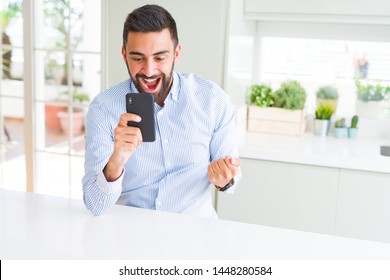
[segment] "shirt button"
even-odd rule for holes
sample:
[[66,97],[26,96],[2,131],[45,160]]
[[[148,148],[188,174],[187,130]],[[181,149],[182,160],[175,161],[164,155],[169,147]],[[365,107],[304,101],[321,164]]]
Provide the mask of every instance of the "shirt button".
[[159,206],[161,206],[162,202],[161,204],[161,201],[158,201],[157,204]]
[[163,183],[166,181],[163,179],[160,181]]
[[167,166],[171,166],[171,163],[169,162],[168,161]]
[[168,143],[168,139],[165,139],[164,142],[165,144]]

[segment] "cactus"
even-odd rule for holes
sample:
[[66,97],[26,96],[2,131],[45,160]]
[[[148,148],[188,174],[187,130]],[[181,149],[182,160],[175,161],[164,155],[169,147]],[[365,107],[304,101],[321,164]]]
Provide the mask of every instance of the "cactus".
[[340,118],[342,119],[336,120],[335,124],[335,128],[344,128],[346,127],[345,122],[345,118]]
[[351,120],[351,128],[357,128],[357,126],[359,118],[357,115],[354,115]]

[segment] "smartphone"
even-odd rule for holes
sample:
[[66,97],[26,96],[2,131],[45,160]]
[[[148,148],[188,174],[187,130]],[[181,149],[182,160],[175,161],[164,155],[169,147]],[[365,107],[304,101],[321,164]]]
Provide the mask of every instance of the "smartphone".
[[154,99],[152,94],[144,93],[127,93],[126,96],[126,109],[127,113],[132,113],[141,116],[141,122],[128,121],[128,126],[139,127],[141,131],[143,142],[155,142],[155,130],[154,107]]

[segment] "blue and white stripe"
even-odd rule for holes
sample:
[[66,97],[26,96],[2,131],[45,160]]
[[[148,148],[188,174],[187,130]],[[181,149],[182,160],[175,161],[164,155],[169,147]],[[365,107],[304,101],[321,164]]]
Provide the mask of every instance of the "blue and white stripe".
[[163,108],[155,104],[156,142],[144,142],[132,155],[125,166],[122,176],[115,182],[106,182],[102,171],[113,151],[114,130],[118,123],[120,115],[125,112],[125,95],[129,92],[138,92],[130,79],[123,82],[99,94],[93,101],[87,114],[86,127],[85,173],[83,180],[84,204],[96,215],[100,215],[116,203],[125,205],[207,217],[217,217],[211,202],[210,184],[208,181],[207,168],[211,161],[215,160],[228,155],[238,157],[238,150],[233,141],[234,109],[227,96],[216,84],[191,74],[185,75],[173,72],[174,82]]

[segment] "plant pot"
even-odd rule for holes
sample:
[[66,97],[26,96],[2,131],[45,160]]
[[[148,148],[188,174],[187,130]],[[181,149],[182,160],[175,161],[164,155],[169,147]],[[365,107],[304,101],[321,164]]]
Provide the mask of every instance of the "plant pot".
[[341,139],[346,137],[347,135],[347,128],[336,128],[335,126],[334,130],[334,134],[335,138]]
[[271,107],[260,107],[253,105],[248,105],[248,113],[247,130],[253,132],[287,135],[297,136],[301,136],[305,132],[306,126],[306,109],[298,110],[291,110],[279,108]]
[[348,138],[355,139],[357,138],[358,134],[358,128],[348,128]]
[[369,101],[365,102],[358,99],[356,101],[356,114],[360,116],[360,117],[374,119],[380,119],[384,118],[383,102],[381,101]]
[[51,104],[45,104],[45,124],[47,128],[54,132],[61,132],[61,126],[60,121],[58,116],[58,112],[63,111],[65,111],[67,107],[65,105]]
[[[83,133],[84,123],[84,112],[82,111],[74,111],[72,114],[72,122],[73,130],[72,128],[73,134],[74,135],[80,135]],[[60,120],[61,129],[64,134],[68,134],[69,132],[69,113],[66,111],[59,111],[58,114],[59,122]]]
[[314,119],[314,131],[315,135],[322,136],[327,136],[329,132],[330,124],[330,120],[328,120]]

